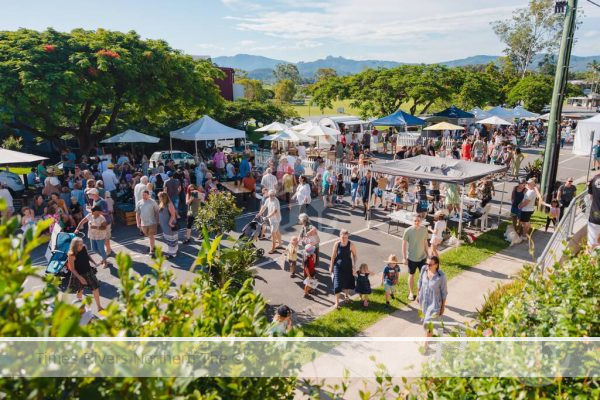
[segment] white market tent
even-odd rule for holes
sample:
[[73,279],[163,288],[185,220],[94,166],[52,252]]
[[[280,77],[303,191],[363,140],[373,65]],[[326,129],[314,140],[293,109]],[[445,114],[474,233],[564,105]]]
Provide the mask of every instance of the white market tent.
[[573,145],[573,154],[580,155],[589,156],[593,145],[596,141],[600,139],[600,113],[594,117],[582,120],[578,122]]
[[260,139],[266,141],[274,141],[295,142],[315,142],[315,139],[298,132],[295,132],[291,130],[285,130],[287,131],[282,131],[275,134],[266,136]]
[[26,163],[37,162],[48,158],[29,154],[0,148],[0,165],[13,164]]
[[513,110],[513,115],[514,113],[515,118],[523,119],[530,118],[536,118],[540,116],[539,114],[526,110],[524,107],[520,106],[516,106]]
[[512,123],[507,121],[497,116],[492,116],[490,117],[477,122],[480,124],[497,125],[502,125],[509,126],[514,124]]
[[337,130],[326,126],[318,125],[314,125],[306,130],[302,130],[301,133],[307,136],[315,137],[332,136],[339,136],[341,133]]
[[189,125],[174,131],[170,131],[171,145],[171,151],[172,149],[172,139],[186,140],[196,142],[196,154],[198,153],[197,148],[197,141],[210,141],[226,139],[246,138],[246,133],[244,131],[232,128],[222,124],[206,115]]
[[106,139],[102,140],[100,143],[106,144],[129,143],[158,143],[161,139],[130,129]]
[[513,110],[504,108],[500,106],[497,106],[487,111],[485,111],[489,114],[500,117],[501,118],[507,120],[511,120],[515,118],[516,118],[515,114]]
[[278,122],[273,122],[260,128],[255,130],[257,132],[278,132],[286,130],[290,128],[286,125]]

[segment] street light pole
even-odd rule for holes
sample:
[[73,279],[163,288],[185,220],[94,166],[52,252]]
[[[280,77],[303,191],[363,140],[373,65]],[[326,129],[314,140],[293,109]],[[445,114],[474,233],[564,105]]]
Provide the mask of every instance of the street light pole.
[[[549,122],[545,150],[542,178],[541,187],[546,202],[550,203],[556,180],[560,150],[560,145],[559,141],[561,116],[567,82],[570,59],[574,36],[576,15],[577,11],[577,0],[568,0],[566,7],[566,13],[561,44],[557,62]],[[558,7],[555,11],[562,11]],[[560,2],[562,7],[565,2]]]

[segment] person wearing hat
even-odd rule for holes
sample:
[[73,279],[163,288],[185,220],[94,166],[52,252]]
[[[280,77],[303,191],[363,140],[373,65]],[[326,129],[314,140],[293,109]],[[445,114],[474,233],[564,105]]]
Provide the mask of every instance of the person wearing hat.
[[273,318],[273,326],[269,330],[269,336],[278,336],[287,334],[292,328],[292,322],[291,318],[292,316],[292,312],[290,308],[286,305],[282,305],[277,308],[275,316]]
[[533,213],[535,209],[535,202],[537,197],[536,184],[536,180],[532,179],[527,180],[526,189],[523,200],[521,202],[518,207],[520,211],[520,215],[519,220],[523,230],[522,234],[522,239],[526,240],[529,234],[530,226],[530,220]]
[[280,205],[279,201],[276,196],[277,192],[272,188],[268,193],[268,197],[265,201],[259,212],[259,216],[266,212],[266,218],[268,219],[271,229],[272,249],[267,253],[272,254],[276,253],[276,248],[282,244],[280,229],[281,215]]
[[425,263],[428,254],[428,231],[422,224],[422,218],[418,214],[414,216],[413,225],[404,231],[402,248],[404,263],[407,264],[409,272],[408,282],[409,294],[409,300],[415,300],[416,296],[414,294],[414,275],[417,270],[421,271],[421,268]]
[[104,247],[104,243],[106,236],[107,223],[105,218],[102,214],[102,208],[98,205],[96,205],[91,208],[91,212],[84,218],[80,222],[77,226],[74,232],[77,234],[86,222],[88,225],[88,233],[87,235],[90,240],[91,250],[97,252],[102,258],[101,264],[103,267],[107,267],[107,255]]
[[300,242],[306,245],[311,245],[315,247],[316,263],[319,264],[320,256],[320,239],[318,231],[316,227],[311,224],[308,214],[302,212],[298,217],[301,226],[301,230],[299,236]]
[[395,290],[398,283],[398,278],[400,273],[399,260],[395,254],[391,254],[385,262],[387,264],[384,268],[382,276],[382,284],[384,287],[386,303],[387,306],[390,306],[390,299],[394,299]]
[[116,194],[117,188],[119,184],[119,180],[113,170],[114,166],[111,162],[107,167],[107,168],[102,174],[102,180],[104,184],[104,189],[110,192],[113,197],[116,198]]

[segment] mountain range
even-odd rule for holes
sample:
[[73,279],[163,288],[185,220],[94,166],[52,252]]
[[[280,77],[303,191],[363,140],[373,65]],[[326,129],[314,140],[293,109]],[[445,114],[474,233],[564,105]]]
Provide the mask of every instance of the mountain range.
[[[327,56],[326,58],[307,62],[302,61],[295,63],[303,79],[312,79],[319,68],[334,68],[339,75],[348,75],[355,74],[367,68],[389,68],[408,63],[380,60],[355,60],[342,57]],[[276,65],[291,63],[284,60],[246,54],[238,54],[234,56],[223,56],[211,58],[213,62],[219,66],[239,69],[247,72],[250,78],[266,81],[274,80],[272,72]],[[478,55],[439,63],[451,67],[474,65],[484,65],[490,62],[498,62],[501,56],[487,55]],[[580,57],[572,55],[571,60],[570,70],[574,72],[581,72],[586,70],[587,64],[595,60],[600,62],[600,55]],[[531,65],[535,68],[544,56],[538,54]]]

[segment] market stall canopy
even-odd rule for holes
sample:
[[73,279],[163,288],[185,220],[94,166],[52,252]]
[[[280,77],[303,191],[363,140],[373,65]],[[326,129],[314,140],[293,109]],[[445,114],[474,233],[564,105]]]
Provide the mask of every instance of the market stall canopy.
[[443,117],[453,119],[471,119],[475,117],[474,114],[465,111],[455,106],[452,106],[442,111],[432,115],[438,117]]
[[476,121],[477,120],[479,120],[491,117],[492,115],[488,113],[488,112],[481,109],[481,108],[476,107],[469,111],[475,116]]
[[590,156],[593,144],[600,139],[600,113],[594,117],[579,121],[578,123],[573,145],[573,154],[579,155]]
[[290,128],[286,125],[278,122],[273,122],[260,128],[255,130],[255,131],[260,132],[278,132],[286,130]]
[[320,125],[314,125],[307,129],[300,132],[301,134],[311,137],[336,136],[341,134],[339,131],[332,128]]
[[497,116],[503,119],[507,120],[511,120],[515,118],[516,118],[513,110],[504,108],[500,106],[497,106],[489,110],[486,111],[493,116]]
[[27,163],[36,162],[47,159],[48,158],[29,154],[0,148],[0,165],[11,164]]
[[128,130],[106,139],[101,141],[100,143],[107,144],[114,143],[112,144],[121,143],[159,143],[160,139],[134,130],[128,129]]
[[517,118],[523,119],[528,118],[536,118],[540,116],[541,115],[527,110],[523,107],[521,106],[517,106],[513,109],[513,113],[516,119]]
[[318,126],[312,121],[308,121],[291,127],[292,130],[297,131],[303,131],[313,127],[314,126]]
[[423,130],[427,130],[442,131],[447,130],[451,131],[458,130],[465,130],[465,128],[461,126],[452,124],[447,122],[440,122],[440,123],[424,128],[423,129]]
[[550,117],[550,113],[545,113],[547,114],[540,115],[539,118],[540,120],[549,121]]
[[401,110],[398,110],[392,114],[369,122],[374,126],[408,126],[425,125],[426,121],[410,114],[406,113]]
[[514,124],[512,123],[507,121],[497,116],[492,116],[490,117],[485,119],[477,122],[480,124],[497,125],[504,125],[509,126]]
[[232,128],[222,124],[208,116],[205,116],[187,126],[174,131],[170,132],[170,138],[175,139],[197,141],[207,141],[223,139],[228,139],[245,138],[246,134],[244,131]]
[[375,163],[370,167],[373,172],[386,174],[396,176],[402,176],[429,181],[433,181],[460,184],[464,184],[475,181],[488,175],[508,170],[506,166],[488,164],[445,158],[422,155],[406,159]]
[[291,130],[285,130],[287,131],[282,131],[275,134],[266,136],[260,139],[266,141],[278,141],[299,142],[315,142],[315,139],[298,132],[295,132]]

